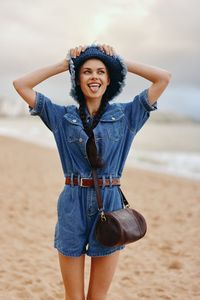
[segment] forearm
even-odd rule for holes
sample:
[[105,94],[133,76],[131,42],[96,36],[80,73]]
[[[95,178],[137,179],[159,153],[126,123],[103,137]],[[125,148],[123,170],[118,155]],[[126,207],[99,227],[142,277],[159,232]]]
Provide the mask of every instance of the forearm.
[[45,67],[32,72],[25,75],[13,81],[13,84],[16,90],[21,97],[27,102],[29,106],[33,108],[35,104],[35,97],[36,93],[33,89],[34,87],[48,78],[60,73],[68,70],[68,63],[66,59],[65,59],[60,62],[56,64]]
[[13,82],[16,89],[19,88],[31,88],[31,89],[48,78],[60,73],[68,70],[68,63],[66,59],[65,59],[60,62],[56,64],[52,65],[36,70],[21,77],[17,79]]
[[153,66],[143,64],[135,62],[125,61],[128,71],[144,78],[152,82],[151,86],[148,89],[148,99],[150,104],[154,104],[155,103],[166,88],[171,78],[171,74],[167,71]]
[[128,72],[133,73],[146,79],[152,82],[153,83],[164,80],[168,81],[170,78],[170,73],[167,71],[163,69],[158,68],[153,66],[148,65],[135,62],[125,61],[126,64],[128,69]]

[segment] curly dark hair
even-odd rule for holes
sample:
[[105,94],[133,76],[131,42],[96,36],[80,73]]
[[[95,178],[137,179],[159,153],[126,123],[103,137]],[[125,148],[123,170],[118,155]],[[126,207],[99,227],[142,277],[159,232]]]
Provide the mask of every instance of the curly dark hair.
[[81,92],[79,86],[77,83],[78,78],[80,69],[84,62],[90,59],[98,59],[104,63],[107,68],[109,75],[110,79],[110,83],[107,89],[107,100],[110,101],[120,93],[125,84],[125,80],[127,72],[127,67],[123,60],[122,60],[120,56],[116,55],[110,56],[105,53],[97,46],[93,46],[86,47],[86,50],[82,52],[79,56],[75,57],[70,57],[69,62],[69,71],[71,75],[71,79],[72,85],[70,94],[79,104]]

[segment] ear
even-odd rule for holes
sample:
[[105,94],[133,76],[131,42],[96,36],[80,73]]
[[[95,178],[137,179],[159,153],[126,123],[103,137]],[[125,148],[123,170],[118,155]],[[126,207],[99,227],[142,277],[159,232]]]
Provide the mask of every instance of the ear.
[[79,85],[80,85],[80,83],[79,79],[76,79],[76,84]]
[[110,85],[110,78],[108,78],[107,86]]

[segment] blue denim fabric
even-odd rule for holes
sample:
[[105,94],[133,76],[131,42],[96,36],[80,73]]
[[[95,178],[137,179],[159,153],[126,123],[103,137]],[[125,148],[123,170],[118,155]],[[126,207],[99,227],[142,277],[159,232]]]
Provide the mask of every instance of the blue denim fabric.
[[[146,89],[136,96],[133,101],[126,103],[119,103],[107,104],[106,109],[94,131],[95,139],[98,151],[103,160],[106,164],[104,168],[96,170],[99,178],[110,178],[111,185],[107,187],[102,186],[102,196],[105,210],[115,210],[123,207],[122,200],[117,186],[112,186],[112,178],[120,178],[122,173],[127,156],[134,138],[136,134],[141,128],[150,116],[150,112],[157,108],[156,103],[151,106],[148,101],[148,90]],[[54,247],[64,255],[71,256],[79,256],[84,253],[93,256],[103,256],[124,248],[124,246],[108,248],[100,245],[95,238],[94,229],[98,214],[98,210],[94,187],[89,188],[65,185],[59,197],[57,206],[58,214],[58,220],[55,231]],[[88,137],[84,130],[79,114],[77,106],[73,105],[64,106],[55,104],[48,98],[39,92],[36,92],[36,103],[34,109],[30,108],[30,115],[38,115],[45,124],[52,132],[56,142],[60,157],[64,175],[66,177],[90,178],[92,177],[90,164],[86,152],[86,145]],[[91,122],[91,117],[86,108],[87,121]]]

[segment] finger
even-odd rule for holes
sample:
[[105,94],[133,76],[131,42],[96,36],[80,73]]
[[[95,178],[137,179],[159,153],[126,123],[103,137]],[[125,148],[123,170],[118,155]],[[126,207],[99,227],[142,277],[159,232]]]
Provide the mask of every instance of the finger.
[[112,47],[108,45],[108,52],[109,54],[108,55],[112,56],[113,54]]
[[76,57],[75,54],[75,49],[73,48],[71,49],[70,50],[70,55],[72,58]]
[[104,51],[103,45],[99,44],[97,46],[103,53]]
[[107,48],[106,52],[107,50],[107,55],[111,56],[112,55],[112,51],[110,46],[108,45],[106,45],[106,50]]
[[79,47],[76,47],[75,49],[75,53],[76,57],[79,56]]
[[112,56],[116,55],[115,49],[112,47],[111,48],[111,54]]
[[115,51],[113,47],[109,46],[108,45],[109,52],[111,56],[114,56],[115,55]]
[[88,47],[89,46],[85,45],[83,46],[81,51],[84,52]]
[[104,50],[107,55],[110,55],[110,46],[104,44],[103,47]]
[[83,46],[80,45],[77,49],[77,56],[79,56],[81,54]]

